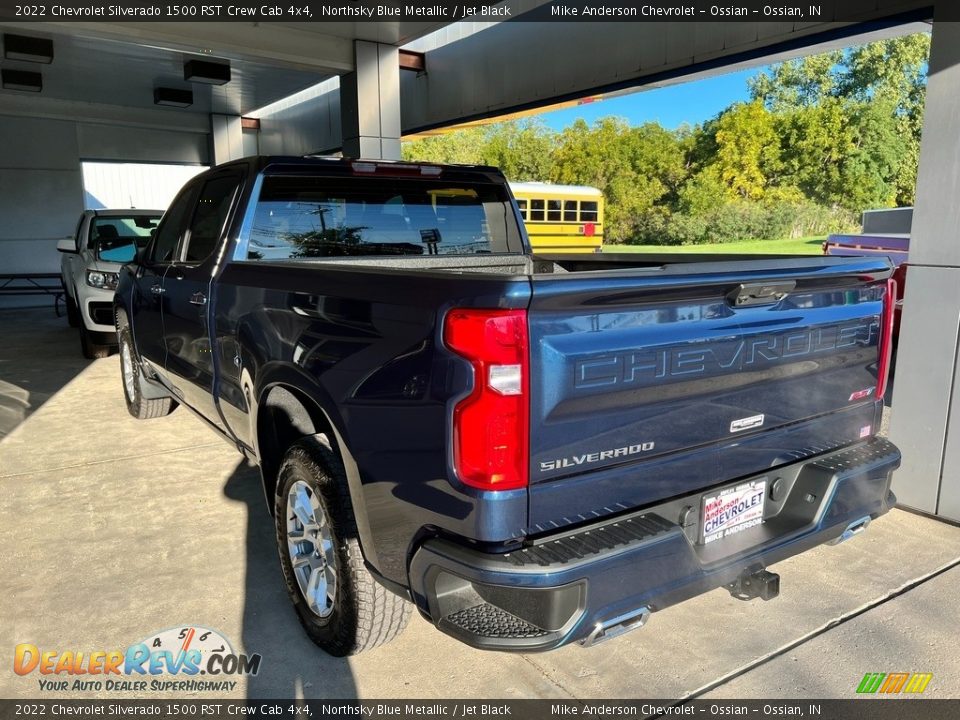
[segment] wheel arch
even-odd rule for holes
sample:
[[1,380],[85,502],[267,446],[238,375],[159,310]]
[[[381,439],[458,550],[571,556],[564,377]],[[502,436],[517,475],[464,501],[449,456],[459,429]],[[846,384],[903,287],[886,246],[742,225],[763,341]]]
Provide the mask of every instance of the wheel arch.
[[359,469],[331,415],[314,398],[311,392],[288,381],[278,381],[267,386],[259,393],[254,424],[256,451],[259,462],[265,499],[272,514],[279,469],[285,454],[292,445],[303,438],[319,435],[325,435],[332,451],[343,463],[361,547],[366,562],[376,570],[377,566],[375,547],[365,507]]
[[113,301],[113,309],[115,324],[118,331],[120,330],[122,326],[130,326],[129,313],[125,304],[119,295],[115,295]]

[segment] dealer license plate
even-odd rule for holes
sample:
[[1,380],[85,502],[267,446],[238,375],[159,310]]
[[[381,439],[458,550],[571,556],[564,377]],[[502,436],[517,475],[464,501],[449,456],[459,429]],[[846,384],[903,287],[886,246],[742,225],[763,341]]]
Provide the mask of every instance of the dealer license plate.
[[765,479],[761,481],[752,481],[731,487],[725,488],[714,494],[704,496],[701,529],[701,540],[705,544],[719,540],[763,523],[765,494],[767,483]]

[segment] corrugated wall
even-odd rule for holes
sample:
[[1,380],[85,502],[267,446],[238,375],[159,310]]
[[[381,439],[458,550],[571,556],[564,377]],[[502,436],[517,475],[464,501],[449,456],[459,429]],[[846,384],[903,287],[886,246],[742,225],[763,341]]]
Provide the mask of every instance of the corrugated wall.
[[184,165],[114,163],[83,162],[82,169],[85,208],[90,209],[114,208],[165,209],[182,186],[192,177],[203,170],[206,166]]

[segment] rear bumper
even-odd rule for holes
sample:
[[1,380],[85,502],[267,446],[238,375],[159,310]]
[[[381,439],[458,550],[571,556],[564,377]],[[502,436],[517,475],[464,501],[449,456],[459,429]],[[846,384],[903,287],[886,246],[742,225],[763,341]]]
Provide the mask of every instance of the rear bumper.
[[642,624],[650,613],[735,581],[743,573],[756,571],[813,547],[840,538],[853,523],[885,514],[895,502],[890,486],[891,473],[901,464],[898,448],[879,437],[838,451],[828,453],[745,480],[767,480],[765,523],[706,545],[699,543],[702,492],[572,532],[540,538],[518,550],[500,554],[487,553],[444,539],[428,539],[416,552],[409,567],[413,597],[423,615],[444,632],[474,647],[528,652],[552,649],[576,641],[588,641]]

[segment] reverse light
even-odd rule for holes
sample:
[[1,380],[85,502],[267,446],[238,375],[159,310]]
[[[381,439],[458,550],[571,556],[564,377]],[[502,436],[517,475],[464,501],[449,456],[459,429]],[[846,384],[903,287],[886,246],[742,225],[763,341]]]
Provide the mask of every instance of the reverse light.
[[528,484],[529,372],[527,318],[526,310],[453,309],[447,313],[444,325],[444,341],[448,348],[469,361],[473,368],[474,387],[470,394],[456,405],[453,412],[453,438],[454,466],[461,481],[471,486],[487,490],[504,490],[524,487]]
[[887,387],[892,355],[893,345],[894,311],[897,300],[897,282],[891,277],[886,283],[886,290],[883,300],[883,305],[881,314],[880,331],[878,350],[879,351],[876,391],[876,399],[882,400]]
[[488,382],[488,386],[494,391],[502,395],[520,395],[523,391],[522,381],[523,377],[523,372],[521,364],[513,364],[511,365],[497,365],[489,367]]
[[118,284],[119,278],[119,273],[95,271],[87,271],[86,281],[89,286],[100,289],[115,290]]

